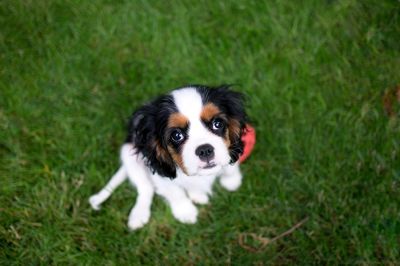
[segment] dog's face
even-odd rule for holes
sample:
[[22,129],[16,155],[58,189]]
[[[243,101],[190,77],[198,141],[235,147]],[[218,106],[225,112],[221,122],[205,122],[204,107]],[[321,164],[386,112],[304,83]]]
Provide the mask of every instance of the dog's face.
[[191,86],[175,90],[171,94],[163,96],[144,106],[134,113],[130,123],[130,129],[127,141],[132,142],[138,151],[143,154],[149,167],[162,176],[174,178],[178,168],[188,175],[209,175],[218,174],[223,166],[236,162],[243,151],[243,145],[241,137],[245,124],[246,116],[243,105],[243,100],[241,94],[230,90],[228,86],[224,86],[213,88],[202,86]]

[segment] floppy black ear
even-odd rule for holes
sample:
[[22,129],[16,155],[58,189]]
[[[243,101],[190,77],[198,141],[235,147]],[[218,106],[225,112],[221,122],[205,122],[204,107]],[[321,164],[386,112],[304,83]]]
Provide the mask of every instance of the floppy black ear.
[[176,178],[176,166],[165,145],[162,139],[163,138],[162,134],[163,130],[161,127],[165,125],[163,114],[163,109],[161,108],[163,99],[160,98],[153,102],[143,106],[135,112],[133,114],[129,122],[128,129],[128,135],[126,142],[134,143],[133,144],[139,154],[140,152],[145,158],[146,165],[154,172],[157,172],[159,175],[171,178]]
[[221,85],[223,86],[216,87],[213,91],[214,95],[209,99],[215,99],[216,103],[228,117],[228,125],[230,144],[229,148],[229,152],[231,159],[231,163],[235,163],[243,152],[244,146],[243,142],[241,138],[246,125],[247,119],[247,115],[245,111],[244,100],[244,94],[231,90],[229,85]]

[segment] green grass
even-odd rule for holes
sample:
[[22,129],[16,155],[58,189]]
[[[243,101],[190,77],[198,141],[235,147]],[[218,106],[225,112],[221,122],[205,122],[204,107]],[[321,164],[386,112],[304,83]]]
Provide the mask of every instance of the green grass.
[[[400,3],[396,1],[241,1],[58,1],[5,1],[0,2],[0,168],[0,265],[132,265],[141,263],[162,265],[221,264],[247,265],[258,264],[397,264],[400,260],[400,132],[399,103],[392,102],[397,114],[386,116],[382,102],[385,92],[400,84]],[[150,223],[138,232],[129,232],[125,223],[137,193],[127,184],[119,188],[99,213],[92,211],[87,202],[89,196],[99,190],[118,167],[118,149],[124,138],[126,119],[136,107],[155,96],[187,83],[209,84],[232,83],[248,96],[248,111],[258,135],[255,151],[242,168],[245,178],[240,191],[229,193],[216,184],[210,205],[200,208],[199,223],[185,226],[173,219],[170,210],[160,198],[155,199]],[[288,230],[305,217],[309,218],[301,227],[254,253],[239,244],[240,234],[254,233],[265,238],[272,238]],[[260,241],[248,238],[246,244],[261,247]]]

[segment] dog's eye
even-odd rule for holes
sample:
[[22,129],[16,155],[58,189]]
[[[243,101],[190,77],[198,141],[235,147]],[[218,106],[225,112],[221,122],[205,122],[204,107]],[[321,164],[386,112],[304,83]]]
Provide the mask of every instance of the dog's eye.
[[171,138],[173,141],[178,143],[184,140],[184,138],[185,138],[183,134],[180,130],[176,129],[178,130],[174,130],[171,135]]
[[223,120],[219,118],[215,118],[212,122],[212,129],[216,131],[219,130],[221,130],[225,125]]

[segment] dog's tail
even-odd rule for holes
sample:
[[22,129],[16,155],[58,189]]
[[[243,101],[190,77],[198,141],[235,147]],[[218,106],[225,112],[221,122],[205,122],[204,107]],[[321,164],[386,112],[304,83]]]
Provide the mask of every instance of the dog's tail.
[[134,152],[133,148],[131,144],[124,144],[121,148],[120,156],[121,158],[122,164],[118,171],[114,174],[106,185],[101,191],[94,195],[90,197],[89,202],[93,209],[98,210],[100,209],[100,205],[109,198],[115,189],[119,186],[127,179],[128,175],[127,171],[124,166],[124,161]]
[[102,190],[96,194],[90,197],[89,202],[93,209],[98,210],[100,209],[100,205],[110,197],[113,191],[127,179],[127,174],[126,170],[122,164],[118,171],[114,174],[110,180]]

